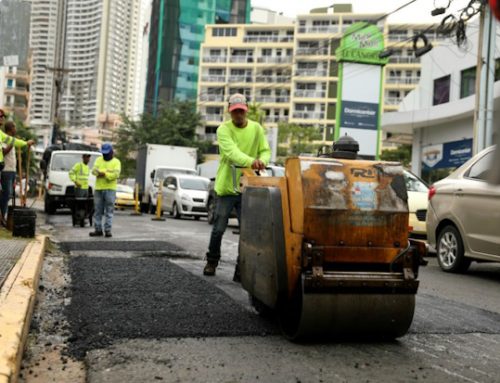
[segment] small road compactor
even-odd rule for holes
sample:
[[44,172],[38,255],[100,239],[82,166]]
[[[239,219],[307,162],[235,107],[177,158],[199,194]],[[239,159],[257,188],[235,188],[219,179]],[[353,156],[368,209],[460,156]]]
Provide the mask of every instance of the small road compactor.
[[252,303],[259,312],[271,310],[278,314],[284,335],[293,340],[316,338],[374,337],[395,338],[406,334],[412,322],[418,285],[418,269],[426,246],[420,243],[410,243],[408,236],[408,209],[406,184],[400,163],[339,158],[290,158],[286,161],[284,177],[261,177],[244,170],[242,217],[240,225],[240,252],[239,263],[242,287],[249,293]]

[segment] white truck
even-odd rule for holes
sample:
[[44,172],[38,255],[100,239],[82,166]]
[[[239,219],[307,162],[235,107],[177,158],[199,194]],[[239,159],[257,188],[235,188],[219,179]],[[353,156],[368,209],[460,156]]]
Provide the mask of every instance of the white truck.
[[165,179],[168,174],[185,174],[196,175],[197,152],[197,148],[165,145],[150,144],[146,144],[138,150],[136,162],[136,181],[139,185],[139,194],[141,202],[141,211],[146,212],[155,213],[157,202],[158,188],[161,180]]
[[[58,208],[64,207],[68,207],[68,200],[74,197],[74,184],[69,177],[69,172],[74,165],[82,160],[83,153],[91,153],[91,158],[88,166],[92,169],[95,160],[102,155],[98,152],[74,150],[57,150],[51,152],[50,158],[47,163],[44,159],[45,182],[44,186],[45,190],[44,209],[47,214],[54,214]],[[90,175],[89,180],[89,187],[94,191],[95,183],[95,176]]]

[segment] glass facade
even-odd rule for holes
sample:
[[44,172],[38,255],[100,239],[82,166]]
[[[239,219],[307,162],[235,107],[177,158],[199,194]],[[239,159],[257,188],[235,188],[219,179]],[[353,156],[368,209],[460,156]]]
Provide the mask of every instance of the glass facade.
[[184,100],[189,99],[195,100],[197,95],[199,56],[199,48],[204,39],[205,25],[210,24],[248,23],[250,19],[250,0],[154,0],[151,22],[150,47],[145,105],[145,110],[150,113],[156,114],[159,103],[176,99]]

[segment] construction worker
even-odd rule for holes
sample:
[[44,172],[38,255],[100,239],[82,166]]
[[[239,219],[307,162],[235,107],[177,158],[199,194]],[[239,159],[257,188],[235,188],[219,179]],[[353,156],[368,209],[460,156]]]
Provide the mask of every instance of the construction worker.
[[88,234],[93,237],[103,236],[103,226],[102,221],[103,215],[105,216],[104,233],[105,237],[112,237],[111,229],[116,195],[117,181],[120,175],[121,169],[121,163],[118,159],[114,157],[112,144],[108,143],[104,143],[101,148],[102,157],[97,158],[91,173],[96,176],[96,181],[94,197],[94,223],[95,231]]
[[86,153],[82,155],[82,161],[75,164],[69,172],[69,176],[71,180],[75,185],[75,198],[88,198],[89,177],[90,171],[88,166],[91,156],[91,155]]
[[[270,159],[271,151],[263,127],[258,123],[247,119],[248,107],[246,97],[241,94],[234,94],[229,99],[229,111],[232,119],[222,123],[217,130],[217,138],[221,158],[215,181],[216,202],[214,223],[210,239],[206,265],[203,271],[203,275],[214,276],[221,256],[221,243],[231,212],[235,207],[239,220],[241,213],[241,194],[234,190],[233,178],[231,169],[232,165],[251,168],[255,170],[264,170]],[[239,281],[239,267],[237,263],[233,280]],[[240,185],[237,179],[235,184]]]
[[[2,143],[2,147],[0,151],[0,165],[1,193],[0,202],[1,212],[0,223],[5,226],[8,209],[8,202],[13,192],[17,168],[17,163],[15,151],[15,147],[19,149],[26,146],[30,147],[34,144],[33,140],[25,141],[15,137],[17,133],[15,123],[11,121],[7,121],[3,125],[5,133],[0,130],[0,140]],[[0,126],[6,117],[0,108]]]

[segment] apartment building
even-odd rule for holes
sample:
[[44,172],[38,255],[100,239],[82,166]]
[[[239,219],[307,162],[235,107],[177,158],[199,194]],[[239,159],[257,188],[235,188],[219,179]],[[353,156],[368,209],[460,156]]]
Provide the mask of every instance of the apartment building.
[[30,79],[29,70],[19,69],[18,60],[18,56],[5,56],[3,59],[3,66],[0,66],[0,108],[8,113],[13,114],[22,121],[26,122],[28,119],[30,96],[29,89]]
[[344,31],[354,23],[362,21],[376,24],[385,35],[387,48],[392,48],[393,53],[385,70],[384,95],[384,112],[397,111],[399,102],[417,85],[420,74],[420,60],[414,56],[412,37],[414,33],[425,30],[429,39],[435,43],[439,40],[433,25],[388,25],[382,14],[356,14],[345,8],[340,12],[331,13],[325,8],[306,15],[298,16],[294,24],[282,25],[210,25],[206,27],[205,40],[200,49],[200,61],[198,95],[198,108],[205,120],[205,126],[198,131],[201,137],[214,140],[216,128],[224,118],[227,100],[230,95],[237,92],[244,93],[252,101],[259,102],[266,115],[265,124],[269,127],[276,127],[279,121],[318,126],[322,142],[332,142],[334,134],[338,76],[338,64],[335,57],[335,51],[339,46]]

